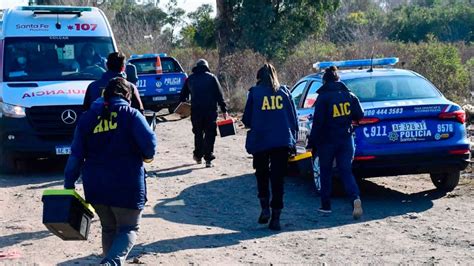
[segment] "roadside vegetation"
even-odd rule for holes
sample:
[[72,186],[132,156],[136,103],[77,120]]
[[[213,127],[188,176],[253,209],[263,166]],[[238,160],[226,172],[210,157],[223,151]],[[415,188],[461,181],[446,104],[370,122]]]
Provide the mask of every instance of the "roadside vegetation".
[[397,67],[414,70],[430,80],[450,99],[462,104],[472,103],[471,93],[474,89],[474,4],[469,0],[361,0],[335,1],[311,0],[279,1],[216,0],[219,17],[214,18],[212,5],[203,5],[193,12],[187,13],[172,0],[163,10],[152,5],[144,6],[136,5],[134,1],[120,0],[99,1],[95,0],[72,1],[68,0],[37,0],[45,4],[98,5],[107,15],[111,23],[121,50],[127,54],[154,52],[164,52],[176,57],[188,73],[198,58],[206,58],[220,78],[232,108],[237,111],[242,109],[247,89],[254,84],[256,71],[263,62],[270,61],[276,65],[283,83],[291,85],[301,77],[315,71],[312,67],[313,62],[325,60],[338,60],[390,56],[400,57],[400,62]]

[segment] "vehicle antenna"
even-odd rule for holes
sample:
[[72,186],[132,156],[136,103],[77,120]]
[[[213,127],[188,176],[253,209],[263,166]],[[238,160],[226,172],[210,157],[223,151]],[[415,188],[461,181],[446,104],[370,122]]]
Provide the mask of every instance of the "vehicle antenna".
[[370,69],[366,72],[373,72],[373,65],[374,51],[374,47],[373,45],[371,54],[371,58]]

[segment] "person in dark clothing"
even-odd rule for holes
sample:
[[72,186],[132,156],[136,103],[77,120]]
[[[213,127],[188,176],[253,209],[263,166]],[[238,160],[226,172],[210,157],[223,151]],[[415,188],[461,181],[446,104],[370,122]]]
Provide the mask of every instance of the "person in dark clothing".
[[352,172],[352,161],[354,153],[353,121],[357,122],[364,117],[364,113],[358,98],[347,88],[345,84],[339,81],[339,77],[335,66],[331,66],[325,70],[323,77],[323,86],[317,91],[318,95],[315,105],[314,118],[312,128],[309,139],[308,148],[315,150],[319,157],[321,188],[321,206],[319,211],[326,213],[331,212],[331,206],[330,199],[332,191],[332,171],[334,158],[336,161],[339,175],[344,185],[346,192],[351,199],[353,206],[353,215],[354,219],[359,219],[363,213],[358,186]]
[[[284,178],[287,172],[289,152],[295,148],[298,128],[296,110],[291,95],[287,88],[279,84],[275,69],[271,64],[266,64],[257,72],[257,85],[253,87],[249,90],[248,96],[242,121],[246,127],[250,129],[247,135],[246,146],[247,152],[253,155],[253,166],[256,170],[255,174],[257,179],[258,195],[261,207],[261,213],[258,220],[259,224],[266,224],[270,219],[269,228],[272,230],[281,230],[280,221],[280,215],[283,208]],[[270,202],[270,182],[271,184],[271,205]],[[270,212],[270,205],[273,210]]]
[[186,102],[191,95],[191,119],[195,141],[195,146],[193,159],[200,165],[203,156],[206,162],[206,167],[212,167],[211,161],[215,159],[213,152],[215,140],[217,133],[216,119],[218,115],[217,108],[218,104],[223,114],[225,120],[228,115],[225,100],[224,102],[221,86],[216,76],[210,73],[208,62],[203,59],[199,59],[192,71],[193,73],[189,76],[184,85],[180,95],[180,102]]
[[[93,102],[101,97],[105,88],[110,80],[116,77],[124,77],[125,65],[125,55],[118,52],[114,52],[108,55],[107,62],[107,66],[108,70],[104,73],[100,79],[93,82],[87,88],[83,104],[84,110],[89,110]],[[142,103],[140,97],[138,90],[136,86],[130,83],[132,89],[131,106],[137,109],[142,113],[144,112],[144,108]]]
[[100,262],[109,265],[123,265],[128,254],[136,241],[141,215],[147,200],[143,162],[151,162],[155,154],[157,140],[155,135],[148,125],[144,117],[135,109],[130,107],[131,90],[130,83],[119,77],[111,80],[104,91],[104,102],[94,102],[90,110],[86,111],[81,117],[76,128],[72,144],[71,151],[65,170],[65,179],[64,188],[69,189],[75,189],[75,183],[80,176],[82,177],[85,196],[86,201],[92,204],[100,219],[102,230],[102,245],[105,258]]
[[104,68],[104,58],[103,58],[96,52],[93,44],[89,43],[87,43],[82,47],[80,55],[78,58],[78,63],[80,67],[81,71],[84,70],[89,67],[99,67]]

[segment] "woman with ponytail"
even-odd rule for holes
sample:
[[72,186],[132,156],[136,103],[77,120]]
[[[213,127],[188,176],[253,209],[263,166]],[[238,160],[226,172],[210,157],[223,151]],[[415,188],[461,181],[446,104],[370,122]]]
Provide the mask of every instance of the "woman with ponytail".
[[[258,220],[259,224],[269,224],[270,230],[281,230],[280,223],[280,215],[283,208],[284,178],[287,171],[289,152],[295,148],[298,127],[295,107],[290,93],[286,87],[280,85],[275,68],[270,64],[265,64],[257,73],[257,85],[253,87],[249,90],[245,111],[242,120],[246,127],[250,129],[247,135],[246,146],[247,152],[253,155],[253,166],[257,180],[258,194],[261,207],[261,213]],[[271,195],[270,192],[270,183],[271,185]]]
[[154,157],[156,145],[156,136],[151,130],[144,117],[138,110],[130,107],[130,101],[132,90],[129,83],[122,77],[111,79],[104,91],[104,102],[95,102],[90,109],[81,116],[75,132],[70,155],[65,171],[65,189],[75,189],[75,183],[80,175],[82,178],[86,201],[92,204],[99,216],[102,228],[102,243],[103,253],[105,257],[100,263],[110,265],[123,265],[136,240],[142,212],[146,201],[146,189],[143,162],[150,162]]

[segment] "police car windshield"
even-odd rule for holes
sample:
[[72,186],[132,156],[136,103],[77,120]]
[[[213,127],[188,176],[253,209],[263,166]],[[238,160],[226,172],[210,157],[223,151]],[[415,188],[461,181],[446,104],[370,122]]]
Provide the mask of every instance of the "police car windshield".
[[104,72],[106,68],[105,64],[107,55],[114,51],[111,37],[74,37],[63,36],[59,37],[13,37],[5,39],[4,62],[4,81],[47,81],[70,80],[94,80],[99,79]]
[[351,90],[351,91],[357,95],[361,102],[384,101],[429,98],[440,97],[441,95],[433,85],[424,79],[416,76],[385,76],[383,77],[368,77],[352,79],[343,81]]
[[[156,65],[157,61],[156,58],[143,58],[141,59],[135,59],[130,61],[130,63],[136,66],[137,70],[137,74],[156,74]],[[160,58],[163,73],[173,73],[182,72],[182,70],[177,62],[171,58],[164,57]]]

